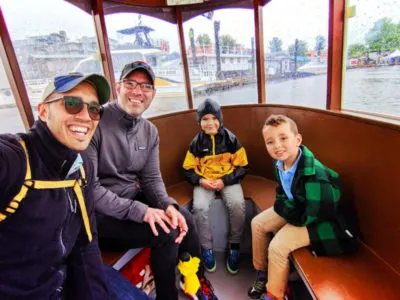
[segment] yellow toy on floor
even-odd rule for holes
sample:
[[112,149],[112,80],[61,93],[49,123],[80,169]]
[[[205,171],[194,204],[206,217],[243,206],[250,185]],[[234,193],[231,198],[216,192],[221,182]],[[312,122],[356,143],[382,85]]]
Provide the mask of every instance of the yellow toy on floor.
[[199,288],[200,284],[197,274],[196,274],[199,268],[200,260],[198,257],[192,257],[186,252],[180,255],[181,259],[180,259],[178,264],[178,268],[180,272],[184,277],[184,292],[191,295],[195,295]]

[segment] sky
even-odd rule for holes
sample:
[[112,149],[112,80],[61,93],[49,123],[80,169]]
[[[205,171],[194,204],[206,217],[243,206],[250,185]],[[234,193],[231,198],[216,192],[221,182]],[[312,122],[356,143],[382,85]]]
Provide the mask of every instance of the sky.
[[[74,6],[61,0],[0,0],[0,4],[12,39],[22,39],[28,36],[49,34],[61,30],[65,30],[69,38],[73,40],[82,36],[94,36],[94,27],[90,16]],[[276,36],[282,39],[284,50],[297,39],[305,40],[312,49],[315,45],[315,37],[320,34],[327,38],[328,32],[328,0],[273,0],[263,8],[265,50],[268,51],[268,41]],[[350,5],[356,5],[356,17],[349,20],[348,43],[362,42],[365,35],[375,22],[383,17],[389,17],[395,22],[400,22],[400,1],[394,0],[350,0]],[[251,10],[240,9],[216,10],[212,19],[221,22],[220,35],[229,34],[246,47],[250,47],[251,38],[254,34],[254,18]],[[171,51],[179,51],[177,29],[176,25],[145,16],[141,16],[142,25],[146,25],[156,29],[152,34],[152,38],[164,38],[170,41]],[[138,14],[115,14],[106,16],[107,29],[109,37],[116,39],[118,30],[138,25]],[[201,33],[207,33],[214,41],[213,22],[203,17],[199,16],[184,23],[185,36],[188,36],[189,29],[193,28],[196,36]]]

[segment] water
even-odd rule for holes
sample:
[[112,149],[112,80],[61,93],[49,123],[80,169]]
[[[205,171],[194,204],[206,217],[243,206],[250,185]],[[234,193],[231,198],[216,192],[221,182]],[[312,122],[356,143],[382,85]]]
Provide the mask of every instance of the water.
[[395,116],[400,117],[400,98],[399,94],[400,82],[400,65],[395,66],[391,66],[371,68],[347,70],[347,77],[345,81],[343,108]]
[[[400,66],[387,66],[382,67],[347,70],[344,86],[343,108],[368,112],[390,115],[400,117],[400,99],[398,90],[400,86]],[[327,75],[320,75],[283,81],[268,81],[266,87],[266,102],[276,104],[286,104],[303,106],[307,106],[315,108],[325,108],[326,104],[326,91]],[[219,101],[222,105],[235,104],[258,103],[257,86],[254,84],[246,86],[232,89],[215,93],[209,96],[202,96],[194,98],[194,103],[195,107],[207,97],[211,97]],[[153,102],[150,108],[145,115],[146,117],[177,111],[187,110],[186,97],[157,97]],[[0,109],[0,133],[10,132],[14,133],[24,131],[17,107]]]

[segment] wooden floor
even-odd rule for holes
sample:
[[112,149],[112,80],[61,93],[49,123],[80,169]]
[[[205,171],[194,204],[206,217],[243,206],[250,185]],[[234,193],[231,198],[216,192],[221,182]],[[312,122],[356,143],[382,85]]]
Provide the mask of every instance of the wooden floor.
[[[215,255],[217,263],[217,270],[213,273],[206,273],[206,277],[210,280],[214,288],[216,294],[219,300],[245,300],[249,299],[247,295],[248,288],[251,286],[255,278],[255,272],[252,265],[251,255],[247,254],[242,254],[241,259],[240,272],[236,275],[230,275],[226,269],[225,264],[225,254],[220,252],[216,252]],[[312,299],[301,281],[290,283],[296,296],[294,300],[308,300]],[[179,300],[187,300],[190,298],[180,291]]]

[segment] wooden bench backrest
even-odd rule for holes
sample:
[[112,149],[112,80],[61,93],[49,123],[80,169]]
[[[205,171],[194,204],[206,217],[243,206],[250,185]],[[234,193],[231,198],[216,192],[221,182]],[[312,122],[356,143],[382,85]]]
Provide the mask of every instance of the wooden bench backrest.
[[[357,210],[363,241],[397,272],[400,273],[400,224],[399,220],[400,204],[400,177],[397,173],[400,169],[400,126],[385,125],[381,123],[356,117],[307,108],[272,105],[244,105],[223,107],[224,125],[235,133],[248,153],[251,174],[273,179],[272,162],[266,152],[261,132],[265,119],[271,114],[285,114],[295,120],[303,137],[303,143],[308,146],[322,163],[340,173],[343,188],[343,200],[352,202]],[[189,144],[199,129],[197,124],[195,110],[152,118],[152,122],[158,127],[160,135],[160,151],[161,169],[167,186],[178,183],[184,179],[181,169],[182,163]]]

